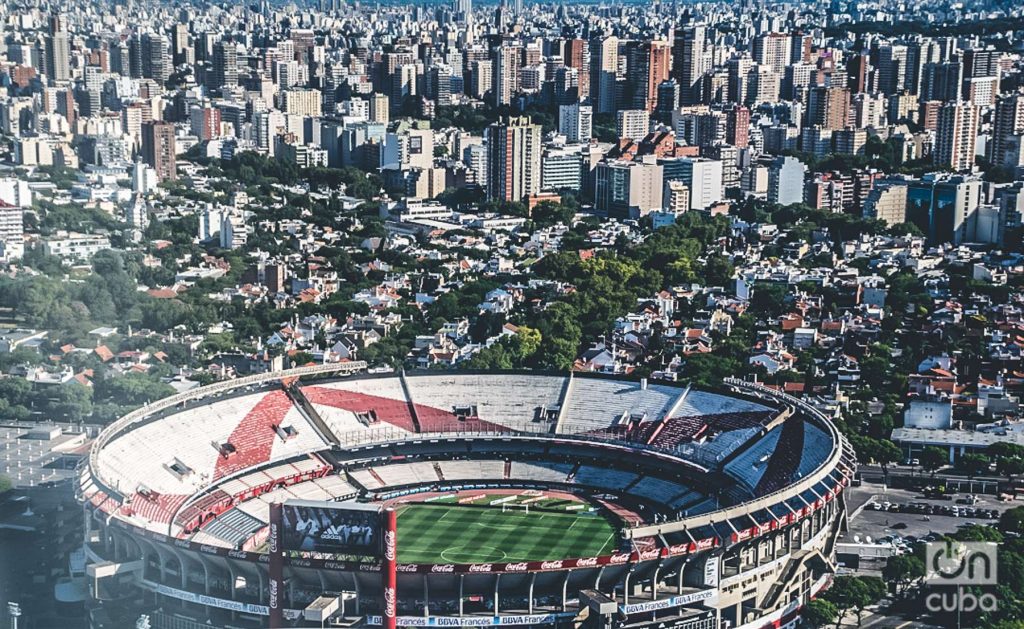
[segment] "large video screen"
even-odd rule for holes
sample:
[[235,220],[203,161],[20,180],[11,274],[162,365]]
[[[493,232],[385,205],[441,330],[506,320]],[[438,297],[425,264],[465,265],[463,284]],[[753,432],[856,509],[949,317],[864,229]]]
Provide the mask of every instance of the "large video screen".
[[380,518],[377,510],[359,509],[352,506],[296,503],[289,502],[282,505],[282,533],[283,549],[288,550],[364,556],[379,556],[381,547]]

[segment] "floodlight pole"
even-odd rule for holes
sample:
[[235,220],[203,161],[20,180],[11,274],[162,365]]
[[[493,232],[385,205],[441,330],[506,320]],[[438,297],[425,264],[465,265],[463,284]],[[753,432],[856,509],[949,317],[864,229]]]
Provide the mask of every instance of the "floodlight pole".
[[11,629],[18,629],[18,619],[22,614],[22,612],[19,603],[9,602],[8,605],[8,612],[10,617],[11,623]]

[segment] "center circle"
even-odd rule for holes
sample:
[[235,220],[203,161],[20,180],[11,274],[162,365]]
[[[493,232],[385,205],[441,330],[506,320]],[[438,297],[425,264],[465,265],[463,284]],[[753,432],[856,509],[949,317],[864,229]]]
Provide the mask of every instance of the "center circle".
[[486,562],[501,561],[507,558],[506,553],[498,548],[487,546],[454,546],[446,549],[440,553],[440,557],[445,561],[456,563],[481,563]]

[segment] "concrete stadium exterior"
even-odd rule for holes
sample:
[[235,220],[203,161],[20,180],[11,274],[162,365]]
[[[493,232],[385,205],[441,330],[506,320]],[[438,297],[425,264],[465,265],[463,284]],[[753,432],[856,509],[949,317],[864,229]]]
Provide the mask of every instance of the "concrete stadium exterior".
[[[300,368],[215,384],[156,402],[115,422],[101,434],[80,473],[78,494],[86,515],[88,572],[93,596],[98,600],[145,599],[155,627],[265,627],[268,612],[266,530],[268,505],[291,499],[338,501],[391,499],[423,492],[519,488],[570,491],[639,506],[642,518],[624,524],[620,549],[602,557],[568,557],[558,560],[398,565],[399,626],[478,625],[605,626],[751,627],[786,626],[796,622],[800,607],[825,586],[834,570],[834,543],[847,522],[844,494],[855,469],[850,446],[825,417],[799,400],[757,385],[730,380],[721,392],[576,374],[433,372],[417,375],[356,376],[366,365],[351,363]],[[316,624],[341,604],[350,623],[380,624],[380,565],[304,554],[286,559],[285,618],[293,626]]]

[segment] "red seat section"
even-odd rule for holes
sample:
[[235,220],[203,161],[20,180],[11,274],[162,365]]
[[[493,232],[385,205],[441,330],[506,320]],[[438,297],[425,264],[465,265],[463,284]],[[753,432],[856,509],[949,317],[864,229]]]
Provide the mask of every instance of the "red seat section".
[[130,515],[137,515],[152,522],[169,523],[175,512],[190,496],[174,494],[157,494],[153,492],[146,494],[137,492],[133,494],[131,504],[123,506],[121,510]]
[[412,432],[416,431],[408,403],[403,400],[397,400],[350,391],[313,386],[303,387],[303,393],[311,403],[334,407],[356,413],[366,413],[374,411],[378,420]]
[[482,420],[477,417],[468,417],[460,421],[453,412],[419,404],[414,404],[421,431],[426,432],[443,432],[465,430],[489,430],[500,431],[504,430],[502,426]]
[[[373,411],[379,421],[387,423],[411,432],[418,432],[412,417],[409,404],[404,400],[398,400],[351,391],[312,386],[303,387],[303,393],[311,403],[334,407],[356,413],[368,413]],[[460,419],[452,412],[416,403],[415,409],[421,432],[445,432],[463,429],[482,430],[501,430],[502,426],[474,418]]]
[[235,447],[236,453],[229,458],[218,457],[213,480],[267,461],[270,457],[274,442],[278,437],[273,427],[282,423],[286,415],[293,407],[291,400],[283,390],[278,390],[266,394],[235,428],[227,440]]

